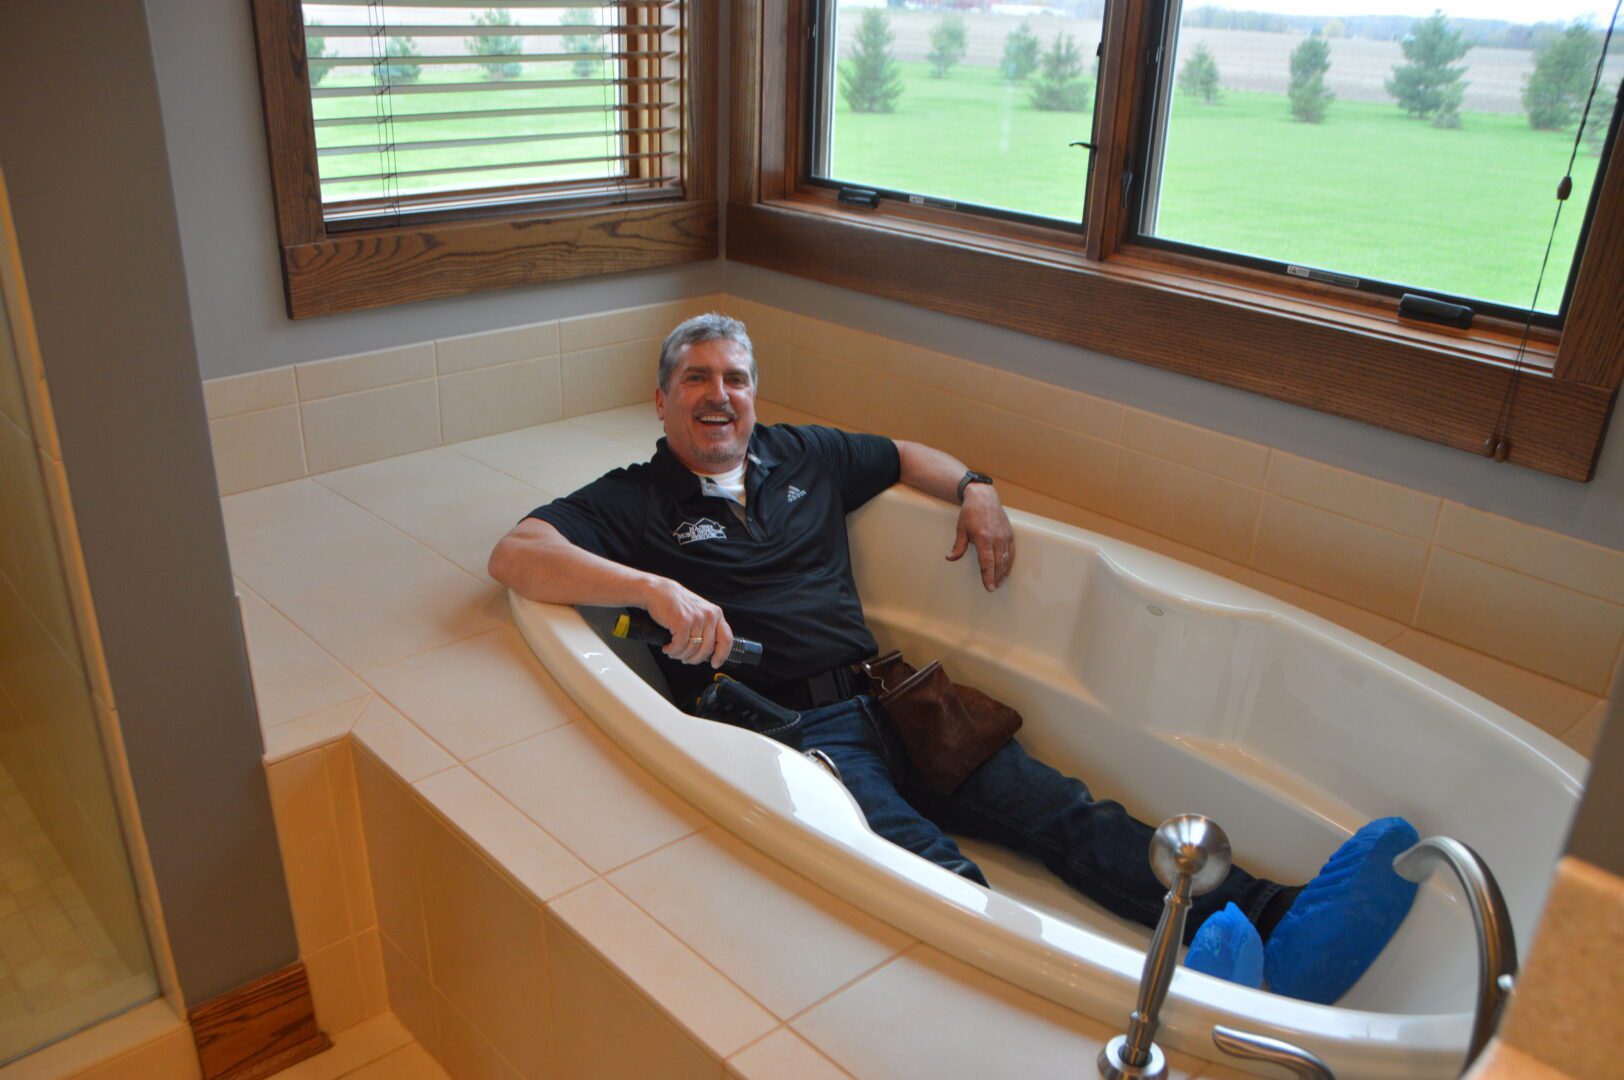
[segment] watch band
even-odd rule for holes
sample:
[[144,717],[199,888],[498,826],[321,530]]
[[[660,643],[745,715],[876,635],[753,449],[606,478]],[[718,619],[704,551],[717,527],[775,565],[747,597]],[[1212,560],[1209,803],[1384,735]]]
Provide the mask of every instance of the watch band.
[[993,478],[983,473],[968,469],[958,483],[956,493],[958,501],[962,504],[967,486],[973,483],[982,483],[993,486]]

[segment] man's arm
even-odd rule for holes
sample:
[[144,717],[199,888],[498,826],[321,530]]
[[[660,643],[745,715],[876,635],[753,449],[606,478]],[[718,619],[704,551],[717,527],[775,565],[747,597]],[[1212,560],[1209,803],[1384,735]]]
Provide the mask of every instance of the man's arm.
[[[997,493],[991,485],[975,483],[965,487],[962,507],[957,523],[954,547],[947,556],[948,561],[956,561],[964,554],[969,544],[975,544],[984,587],[989,591],[996,589],[1008,575],[1014,561],[1014,540],[1012,530]],[[957,486],[967,467],[951,455],[914,442],[895,440],[901,464],[900,482],[949,503],[957,501]]]
[[670,579],[633,569],[585,550],[569,542],[553,525],[531,517],[519,523],[494,547],[487,570],[497,582],[527,598],[545,603],[641,607],[673,636],[663,652],[682,663],[710,662],[713,668],[720,667],[732,648],[733,636],[720,608]]

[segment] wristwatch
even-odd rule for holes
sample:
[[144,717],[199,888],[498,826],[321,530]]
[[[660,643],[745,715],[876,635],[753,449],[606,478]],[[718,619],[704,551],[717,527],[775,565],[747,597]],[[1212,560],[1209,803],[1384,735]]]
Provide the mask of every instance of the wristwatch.
[[968,469],[958,483],[956,493],[958,501],[962,504],[967,486],[973,483],[981,483],[990,485],[994,483],[993,478],[983,473]]

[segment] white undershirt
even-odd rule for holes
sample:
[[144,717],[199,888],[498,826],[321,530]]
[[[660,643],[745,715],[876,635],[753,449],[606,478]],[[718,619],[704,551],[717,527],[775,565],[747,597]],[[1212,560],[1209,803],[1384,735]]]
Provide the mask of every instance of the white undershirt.
[[696,473],[703,479],[708,480],[741,506],[745,505],[746,499],[744,478],[747,459],[741,459],[740,463],[733,469],[724,473],[712,474]]

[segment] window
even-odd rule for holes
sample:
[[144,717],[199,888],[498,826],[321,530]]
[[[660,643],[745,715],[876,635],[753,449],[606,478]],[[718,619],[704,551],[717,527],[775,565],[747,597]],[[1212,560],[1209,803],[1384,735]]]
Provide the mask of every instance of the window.
[[1103,0],[1091,0],[1075,16],[1042,6],[1004,5],[1010,11],[909,6],[884,7],[848,2],[828,2],[821,11],[815,98],[818,111],[811,175],[832,185],[875,189],[917,205],[978,210],[1081,228],[1093,132]]
[[[1327,0],[1104,0],[959,7],[947,0],[734,0],[728,258],[915,304],[1217,382],[1577,480],[1589,479],[1624,371],[1624,157],[1616,153],[1624,37],[1612,35],[1593,100],[1590,86],[1613,11],[1588,0],[1550,0],[1533,23],[1522,4],[1475,0],[1439,19],[1393,0],[1366,17]],[[1038,82],[1053,51],[1051,84],[1074,86],[1079,112],[1040,109]],[[1569,153],[1576,155],[1543,283],[1534,295]],[[1468,326],[1443,302],[1424,312],[1399,300],[1407,292],[1471,308]],[[1016,61],[1031,32],[1040,66],[1024,72]],[[1079,64],[1058,39],[1078,41]]]
[[709,28],[685,0],[323,0],[254,0],[268,136],[291,315],[298,317],[531,282],[634,269],[715,256],[714,166],[706,150],[714,108],[714,79],[694,54],[707,55]]
[[[1540,322],[1558,324],[1612,113],[1607,96],[1576,133],[1612,9],[1596,0],[1556,0],[1540,9],[1541,23],[1508,21],[1501,0],[1459,0],[1446,17],[1426,3],[1382,7],[1403,14],[1351,15],[1347,7],[1315,0],[1200,0],[1200,5],[1172,0],[1156,40],[1165,61],[1153,75],[1154,104],[1139,176],[1137,235],[1145,242],[1323,282],[1391,295],[1413,290],[1515,318],[1534,305]],[[1572,172],[1573,188],[1542,284],[1539,273],[1553,219],[1555,183],[1565,173],[1576,134],[1581,147]],[[1624,50],[1614,49],[1603,83],[1616,86],[1624,71]]]
[[573,0],[512,0],[507,8],[348,1],[302,4],[324,218],[330,223],[399,218],[404,212],[515,205],[531,201],[581,199],[610,204],[648,195],[670,197],[679,178],[669,175],[677,147],[681,84],[675,60],[681,6],[676,0],[616,0],[591,6],[569,6]]

